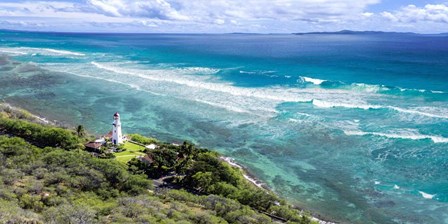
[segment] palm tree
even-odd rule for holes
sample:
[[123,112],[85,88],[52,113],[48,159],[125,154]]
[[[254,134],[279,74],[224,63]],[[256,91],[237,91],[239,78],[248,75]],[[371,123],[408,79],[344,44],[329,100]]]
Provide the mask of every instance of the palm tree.
[[187,160],[192,158],[195,152],[195,146],[189,142],[185,141],[184,141],[180,149],[180,151],[184,157]]
[[83,126],[82,125],[78,125],[76,129],[76,130],[78,137],[84,137],[85,135],[85,130]]

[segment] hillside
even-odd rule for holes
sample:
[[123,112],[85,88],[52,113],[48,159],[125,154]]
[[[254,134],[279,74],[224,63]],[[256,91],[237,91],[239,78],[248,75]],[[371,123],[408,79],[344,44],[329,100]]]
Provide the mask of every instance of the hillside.
[[[83,150],[83,144],[87,139],[81,138],[73,131],[52,126],[33,123],[36,118],[22,111],[12,110],[3,108],[0,113],[0,223],[222,223],[267,223],[288,221],[288,223],[311,223],[310,218],[304,215],[270,192],[256,187],[245,180],[240,169],[234,168],[219,159],[219,154],[210,150],[197,148],[188,142],[178,147],[161,142],[159,149],[145,152],[154,159],[152,164],[148,165],[134,158],[126,165],[112,158],[108,159],[98,158]],[[155,188],[151,179],[168,175],[172,176],[170,184]]]

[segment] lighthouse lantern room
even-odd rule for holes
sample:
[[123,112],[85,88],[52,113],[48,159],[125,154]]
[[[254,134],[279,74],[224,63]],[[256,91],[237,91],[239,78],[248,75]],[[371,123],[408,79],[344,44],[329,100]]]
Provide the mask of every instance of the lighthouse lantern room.
[[112,143],[116,145],[118,144],[122,144],[123,142],[123,140],[121,126],[120,116],[118,112],[116,112],[113,116],[114,122],[113,120],[112,126],[113,124],[112,137]]

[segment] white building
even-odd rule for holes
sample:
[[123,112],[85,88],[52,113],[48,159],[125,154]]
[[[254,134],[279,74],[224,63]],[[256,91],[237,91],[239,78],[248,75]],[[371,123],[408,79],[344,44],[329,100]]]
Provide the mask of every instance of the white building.
[[121,125],[120,116],[118,112],[116,112],[113,116],[114,121],[113,122],[112,139],[112,143],[117,145],[118,144],[122,144],[123,142],[123,138],[122,134]]
[[144,146],[146,147],[144,148],[149,149],[153,150],[157,148],[157,145],[152,143],[152,144]]

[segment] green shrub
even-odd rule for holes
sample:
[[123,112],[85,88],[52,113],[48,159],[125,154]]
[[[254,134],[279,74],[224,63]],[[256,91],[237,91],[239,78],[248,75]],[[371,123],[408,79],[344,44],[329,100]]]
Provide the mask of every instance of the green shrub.
[[127,136],[130,137],[131,140],[139,143],[144,145],[148,145],[154,143],[158,143],[158,140],[154,138],[151,138],[143,136],[139,134],[131,134]]
[[76,149],[83,149],[83,145],[81,144],[81,140],[71,131],[65,129],[48,126],[44,126],[26,121],[16,119],[0,118],[0,129],[2,129],[7,133],[15,136],[20,137],[41,147],[58,147],[69,150]]

